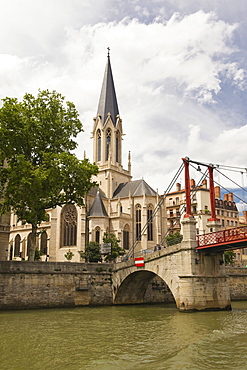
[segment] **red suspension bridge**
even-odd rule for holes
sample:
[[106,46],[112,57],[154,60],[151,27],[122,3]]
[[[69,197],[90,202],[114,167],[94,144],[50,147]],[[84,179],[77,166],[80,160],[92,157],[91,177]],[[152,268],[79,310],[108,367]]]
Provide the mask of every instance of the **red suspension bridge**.
[[[219,230],[197,236],[198,247],[197,245],[196,249],[206,252],[215,252],[227,250],[232,250],[236,249],[247,248],[247,226],[240,227],[221,230]],[[186,212],[184,216],[185,218],[189,217],[193,218],[193,214],[191,212],[191,204],[189,166],[190,163],[193,163],[199,166],[208,166],[208,172],[210,192],[211,218],[207,220],[211,222],[215,229],[219,228],[219,224],[217,224],[219,220],[216,216],[213,172],[215,166],[211,164],[205,164],[200,162],[192,161],[188,158],[183,158],[184,167],[185,171],[185,184],[186,206]],[[244,188],[241,189],[245,190]]]

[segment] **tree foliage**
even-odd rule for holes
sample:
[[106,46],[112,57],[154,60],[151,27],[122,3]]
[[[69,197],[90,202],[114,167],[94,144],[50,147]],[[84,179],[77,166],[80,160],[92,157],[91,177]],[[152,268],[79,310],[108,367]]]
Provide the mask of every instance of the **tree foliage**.
[[236,253],[235,253],[231,250],[227,251],[224,251],[224,254],[225,264],[232,264],[234,262],[236,255]]
[[183,235],[178,231],[174,232],[176,233],[170,234],[166,237],[166,242],[168,246],[169,246],[173,245],[178,244],[182,241],[183,237]]
[[120,240],[118,239],[117,238],[115,234],[111,233],[109,234],[105,233],[103,237],[103,243],[111,243],[111,253],[106,256],[105,259],[107,261],[112,262],[110,261],[115,261],[117,257],[125,254],[125,250],[119,246],[119,244]]
[[63,96],[55,91],[51,92],[46,91],[39,91],[37,98],[30,94],[26,94],[21,103],[15,98],[5,98],[0,109],[0,163],[6,162],[6,166],[0,167],[0,212],[5,213],[12,209],[19,219],[32,225],[30,260],[34,259],[37,228],[40,223],[46,220],[46,210],[67,203],[75,203],[82,207],[84,196],[94,184],[91,180],[92,175],[97,175],[98,167],[87,160],[89,159],[79,160],[72,151],[78,146],[74,139],[79,132],[83,131],[79,116],[74,104],[70,102],[65,102]]
[[89,242],[85,249],[85,252],[80,251],[80,256],[86,260],[86,262],[102,262],[102,256],[101,256],[99,243],[92,241],[90,242]]

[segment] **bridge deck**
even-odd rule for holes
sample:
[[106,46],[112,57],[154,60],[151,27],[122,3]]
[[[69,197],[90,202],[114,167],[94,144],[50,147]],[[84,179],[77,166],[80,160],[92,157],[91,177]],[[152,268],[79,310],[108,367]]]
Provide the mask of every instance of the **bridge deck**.
[[226,250],[233,249],[247,248],[247,226],[235,228],[225,230],[221,230],[216,232],[200,235],[197,236],[198,245],[196,249],[198,250],[211,251],[222,251]]

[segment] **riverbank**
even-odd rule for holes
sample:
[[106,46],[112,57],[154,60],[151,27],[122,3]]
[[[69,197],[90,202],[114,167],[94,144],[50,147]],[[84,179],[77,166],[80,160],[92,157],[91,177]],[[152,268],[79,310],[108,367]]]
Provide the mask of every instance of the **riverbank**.
[[[105,306],[112,305],[113,301],[112,294],[112,278],[113,264],[84,263],[62,262],[58,263],[50,262],[33,262],[11,261],[0,262],[0,310],[36,308],[66,307],[87,306]],[[230,291],[232,300],[247,300],[247,268],[239,268],[229,267],[225,270],[229,278]],[[145,296],[145,303],[172,302],[173,298],[169,289],[165,283],[157,277],[150,283]]]

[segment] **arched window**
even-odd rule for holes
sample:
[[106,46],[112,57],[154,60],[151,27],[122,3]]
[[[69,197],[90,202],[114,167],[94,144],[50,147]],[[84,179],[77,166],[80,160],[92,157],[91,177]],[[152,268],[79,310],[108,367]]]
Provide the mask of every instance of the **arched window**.
[[20,246],[21,238],[19,234],[17,234],[15,238],[14,247],[14,257],[19,257],[20,255]]
[[136,217],[136,238],[137,240],[141,240],[141,205],[139,204],[137,204],[135,208],[136,212],[135,211]]
[[75,206],[71,204],[66,204],[68,205],[65,205],[62,211],[61,224],[61,239],[62,237],[61,243],[61,247],[67,247],[76,246],[77,232],[77,213],[76,208]]
[[129,226],[130,225],[126,224],[123,231],[123,248],[128,250],[129,248]]
[[31,233],[29,233],[27,239],[27,258],[30,254],[31,242]]
[[150,203],[147,208],[147,214],[148,228],[147,232],[148,236],[148,241],[152,241],[153,239],[153,207]]
[[100,243],[100,228],[98,227],[96,227],[95,232],[95,241],[98,243]]
[[97,131],[97,161],[101,161],[101,132],[99,128]]
[[116,133],[116,162],[119,162],[120,149],[119,144],[120,146],[120,134],[118,130]]
[[45,230],[41,235],[41,242],[40,249],[42,254],[47,254],[47,234]]
[[110,159],[109,158],[110,147],[111,141],[111,130],[109,127],[106,132],[106,160]]

